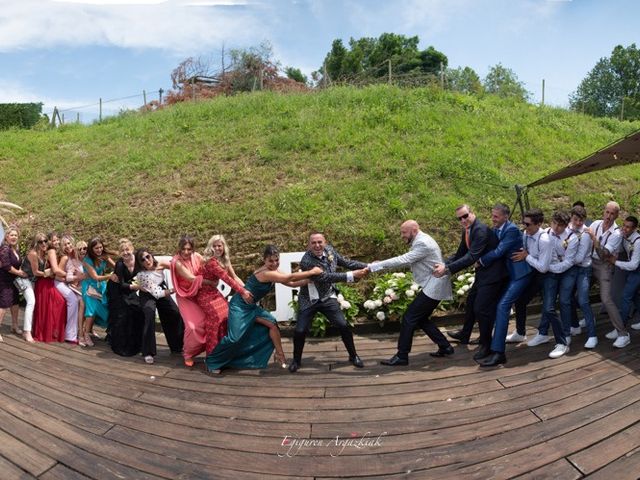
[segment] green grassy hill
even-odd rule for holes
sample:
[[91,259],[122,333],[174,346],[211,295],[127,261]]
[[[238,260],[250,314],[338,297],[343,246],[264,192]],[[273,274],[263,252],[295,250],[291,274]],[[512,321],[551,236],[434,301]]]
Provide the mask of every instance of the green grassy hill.
[[[403,219],[414,218],[449,251],[458,235],[453,208],[464,200],[474,206],[482,219],[488,220],[489,208],[496,201],[514,202],[513,183],[525,184],[567,164],[640,127],[640,123],[591,118],[563,110],[509,102],[491,96],[480,98],[432,89],[406,89],[379,86],[362,89],[340,88],[309,94],[258,93],[170,107],[156,113],[128,115],[91,126],[68,125],[53,131],[0,131],[0,198],[25,206],[27,212],[17,218],[26,234],[54,229],[85,238],[101,233],[111,244],[124,235],[157,252],[171,253],[181,233],[190,232],[203,242],[213,233],[223,233],[229,238],[237,264],[248,266],[265,243],[274,242],[286,251],[303,249],[308,230],[323,229],[337,247],[350,256],[372,259],[403,251],[397,229]],[[613,197],[627,210],[636,211],[639,170],[632,165],[561,182],[530,192],[531,203],[548,211],[582,198],[593,217],[598,217],[603,203]]]

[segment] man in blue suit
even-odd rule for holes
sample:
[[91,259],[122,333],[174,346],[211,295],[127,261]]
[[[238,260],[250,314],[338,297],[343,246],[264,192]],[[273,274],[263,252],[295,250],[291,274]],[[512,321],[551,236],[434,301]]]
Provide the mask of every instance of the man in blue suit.
[[[509,206],[502,204],[496,204],[492,210],[492,222],[499,240],[498,247],[482,257],[479,261],[482,265],[489,265],[495,262],[505,262],[509,273],[509,283],[497,304],[495,318],[495,327],[491,345],[491,354],[477,363],[484,367],[490,367],[506,363],[505,348],[510,312],[513,304],[522,294],[530,283],[532,269],[526,261],[514,261],[511,256],[516,252],[524,248],[522,233],[515,224],[509,221],[510,211]],[[519,341],[523,341],[527,338],[523,336]]]

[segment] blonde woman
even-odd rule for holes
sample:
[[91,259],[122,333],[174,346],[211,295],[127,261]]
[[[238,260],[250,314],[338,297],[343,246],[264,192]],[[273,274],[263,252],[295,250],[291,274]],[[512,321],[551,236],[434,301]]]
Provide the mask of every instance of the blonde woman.
[[[19,269],[22,262],[18,250],[18,231],[16,227],[9,227],[6,231],[0,247],[0,324],[1,326],[6,310],[10,309],[12,320],[12,332],[19,335],[23,333],[18,326],[18,315],[19,311],[18,300],[18,290],[14,284],[14,281],[17,277],[24,278],[28,275]],[[0,335],[0,342],[2,338]]]
[[228,274],[236,280],[240,285],[244,285],[244,283],[236,274],[230,260],[230,251],[227,243],[223,235],[219,234],[217,235],[213,235],[209,241],[211,243],[213,255]]
[[[63,235],[60,240],[61,250],[61,257],[58,259],[56,254],[55,259],[50,258],[51,267],[55,275],[55,279],[54,283],[56,288],[64,298],[67,306],[67,313],[65,331],[65,341],[71,343],[78,343],[78,318],[80,299],[78,294],[73,291],[68,284],[69,273],[66,268],[69,258],[75,258],[74,241],[72,237],[68,235]],[[85,274],[75,272],[75,269],[72,273],[72,281],[78,282],[82,279],[75,280],[76,276],[81,275],[83,279]]]
[[[62,256],[59,267],[65,272],[65,276],[64,280],[66,289],[72,293],[76,300],[76,314],[71,316],[68,309],[67,315],[66,340],[71,342],[71,338],[77,339],[78,344],[85,347],[84,336],[79,334],[82,332],[80,319],[84,314],[84,303],[81,291],[81,283],[86,277],[82,263],[77,251],[76,246],[77,245],[72,236],[68,235],[64,235],[61,239]],[[57,285],[58,290],[67,298],[59,285]],[[67,304],[69,310],[69,302]]]

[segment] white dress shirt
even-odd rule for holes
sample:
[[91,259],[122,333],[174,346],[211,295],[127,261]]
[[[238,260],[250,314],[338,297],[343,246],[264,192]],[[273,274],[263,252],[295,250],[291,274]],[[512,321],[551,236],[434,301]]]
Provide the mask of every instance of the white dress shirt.
[[[622,241],[622,236],[620,233],[619,227],[614,222],[608,230],[603,231],[603,220],[597,220],[592,223],[590,227],[594,233],[599,242],[601,247],[606,249],[611,254],[617,252]],[[594,259],[601,260],[596,250],[594,249],[591,257]]]
[[528,254],[525,260],[530,266],[542,273],[546,273],[549,269],[549,265],[551,261],[552,253],[551,242],[548,233],[540,228],[534,235],[530,236],[525,231],[523,242],[526,247]]
[[617,260],[614,265],[625,271],[636,271],[640,265],[640,240],[640,235],[636,230],[628,237],[622,237],[622,248],[626,251],[628,260],[626,261]]
[[579,241],[577,236],[572,229],[566,228],[562,234],[556,235],[552,230],[549,233],[552,243],[552,259],[548,269],[554,273],[562,273],[568,270],[575,265],[575,261],[579,245]]

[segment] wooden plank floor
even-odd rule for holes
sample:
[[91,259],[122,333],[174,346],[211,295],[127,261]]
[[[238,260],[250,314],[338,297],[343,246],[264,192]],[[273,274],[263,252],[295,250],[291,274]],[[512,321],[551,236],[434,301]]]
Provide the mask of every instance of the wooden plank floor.
[[[546,358],[552,344],[537,347],[509,346],[507,366],[481,371],[472,360],[473,347],[457,347],[454,357],[436,360],[427,354],[435,348],[421,334],[416,339],[409,367],[394,368],[379,366],[379,361],[395,353],[395,334],[359,336],[355,340],[366,367],[360,371],[349,364],[340,339],[312,340],[306,346],[302,370],[294,376],[272,364],[266,371],[228,371],[217,377],[205,375],[201,358],[191,370],[183,368],[180,358],[161,346],[156,364],[147,366],[140,357],[122,358],[114,355],[102,341],[89,350],[65,344],[28,344],[1,327],[5,340],[0,347],[0,479],[142,479],[397,478],[506,479],[577,478],[635,479],[640,478],[640,333],[634,332],[631,346],[615,351],[603,335],[610,328],[606,319],[599,321],[600,344],[595,351],[583,350],[584,334],[575,338],[569,355],[556,361]],[[291,342],[285,338],[285,351],[291,353]]]

